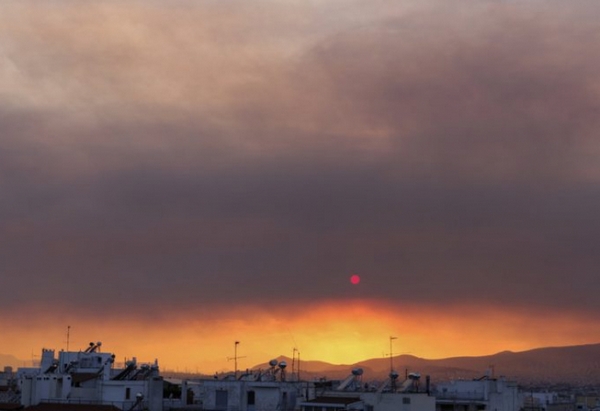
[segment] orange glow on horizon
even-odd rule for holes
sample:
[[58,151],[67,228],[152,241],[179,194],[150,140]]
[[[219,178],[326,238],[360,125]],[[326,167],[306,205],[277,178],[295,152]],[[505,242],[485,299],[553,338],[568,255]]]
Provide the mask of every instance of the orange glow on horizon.
[[[115,353],[118,361],[135,356],[141,361],[152,361],[157,358],[162,369],[208,373],[233,369],[233,364],[226,359],[233,356],[234,341],[240,341],[238,349],[238,369],[250,368],[281,355],[291,357],[294,347],[301,353],[302,360],[319,360],[337,364],[349,364],[386,355],[389,350],[388,335],[399,336],[394,347],[394,355],[408,354],[429,359],[450,357],[487,355],[506,350],[520,351],[544,346],[584,344],[600,341],[600,331],[594,333],[593,319],[566,313],[553,313],[552,332],[548,332],[547,314],[500,309],[475,307],[423,307],[391,305],[362,300],[349,300],[312,305],[286,305],[277,310],[241,307],[215,309],[208,318],[193,310],[174,312],[157,319],[131,318],[91,318],[87,316],[67,318],[71,327],[70,350],[84,349],[90,341],[103,341],[103,350]],[[10,324],[6,319],[0,320],[0,324],[6,331],[0,344],[0,353],[12,354],[23,360],[30,360],[32,353],[37,356],[42,348],[66,349],[66,326],[42,317],[34,321],[29,317]]]

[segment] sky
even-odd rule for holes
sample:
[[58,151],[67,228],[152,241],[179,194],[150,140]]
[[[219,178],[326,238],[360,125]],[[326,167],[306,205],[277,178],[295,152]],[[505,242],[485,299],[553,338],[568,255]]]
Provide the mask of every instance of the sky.
[[211,372],[233,368],[234,341],[241,369],[298,351],[303,359],[344,364],[389,355],[393,335],[393,355],[407,353],[425,358],[491,354],[500,351],[599,342],[600,172],[600,4],[596,1],[269,0],[73,1],[6,0],[0,3],[0,353],[35,360],[42,348],[83,349],[94,340],[119,358],[158,359],[163,369]]

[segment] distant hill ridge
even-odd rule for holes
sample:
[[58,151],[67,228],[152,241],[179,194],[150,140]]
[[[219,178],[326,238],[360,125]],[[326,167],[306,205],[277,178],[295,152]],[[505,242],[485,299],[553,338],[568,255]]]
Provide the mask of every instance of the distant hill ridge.
[[[600,383],[600,343],[574,346],[538,348],[521,352],[503,351],[492,355],[480,356],[464,356],[430,360],[408,355],[393,356],[394,369],[402,375],[406,372],[417,372],[423,375],[430,375],[433,381],[442,381],[479,378],[487,374],[495,377],[504,376],[521,384],[551,384],[568,383],[580,386]],[[348,376],[353,368],[361,367],[364,371],[363,380],[386,379],[390,369],[390,358],[376,358],[342,366],[321,361],[301,361],[301,377],[305,379],[321,377],[336,379]],[[281,356],[277,359],[287,361],[287,373],[291,372],[292,359]],[[256,365],[254,368],[268,368],[268,363]],[[295,373],[298,367],[296,362]]]
[[31,361],[27,361],[18,359],[14,356],[12,355],[0,354],[0,371],[4,371],[4,367],[11,367],[14,369],[21,367],[29,366],[31,365]]

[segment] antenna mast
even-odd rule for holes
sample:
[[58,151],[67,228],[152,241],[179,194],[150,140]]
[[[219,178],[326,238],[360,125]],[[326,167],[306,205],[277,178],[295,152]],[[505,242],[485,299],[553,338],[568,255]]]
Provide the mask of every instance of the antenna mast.
[[234,374],[236,381],[237,379],[237,358],[238,360],[237,353],[237,348],[240,342],[239,341],[235,341],[234,346]]
[[234,361],[234,373],[236,381],[237,379],[237,373],[238,369],[237,364],[237,360],[240,358],[245,358],[245,356],[239,357],[238,358],[237,352],[237,348],[240,343],[241,342],[236,340],[234,343],[234,357],[227,357],[227,359],[228,361],[233,359]]
[[69,348],[70,334],[70,325],[68,325],[67,328],[67,333],[66,338],[67,336],[66,345],[66,351],[69,352]]
[[390,359],[390,372],[392,372],[394,371],[393,366],[393,359],[392,342],[394,340],[398,338],[396,337],[391,336],[389,337],[390,349],[390,355],[389,353]]
[[390,336],[389,338],[390,344],[390,375],[392,392],[396,392],[396,379],[398,375],[394,370],[393,367],[393,355],[392,344],[393,340],[397,339],[397,337]]
[[292,366],[292,379],[294,378],[295,366],[295,355],[297,351],[298,351],[296,347],[293,348]]

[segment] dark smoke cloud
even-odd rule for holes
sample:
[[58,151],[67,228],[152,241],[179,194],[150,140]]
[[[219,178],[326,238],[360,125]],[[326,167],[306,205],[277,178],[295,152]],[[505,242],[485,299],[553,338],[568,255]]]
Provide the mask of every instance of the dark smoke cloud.
[[[0,99],[0,256],[4,307],[35,301],[91,308],[102,307],[108,292],[112,309],[162,304],[176,307],[234,302],[253,304],[348,298],[347,277],[355,271],[363,275],[362,297],[435,304],[480,303],[599,310],[594,283],[599,260],[600,201],[598,157],[599,103],[598,5],[580,2],[569,9],[551,2],[542,10],[517,3],[489,3],[472,8],[469,3],[441,10],[439,3],[357,26],[340,24],[333,33],[306,34],[309,46],[298,40],[306,27],[298,24],[276,45],[278,24],[259,30],[232,10],[192,9],[167,12],[158,5],[128,9],[125,18],[111,2],[100,8],[100,20],[79,7],[74,15],[94,29],[74,38],[66,36],[75,21],[19,16],[25,28],[0,43],[3,59],[11,64],[0,79],[10,93]],[[223,17],[226,26],[194,23],[203,14]],[[291,23],[290,11],[279,6],[275,15]],[[242,27],[236,35],[218,36],[230,27]]]

